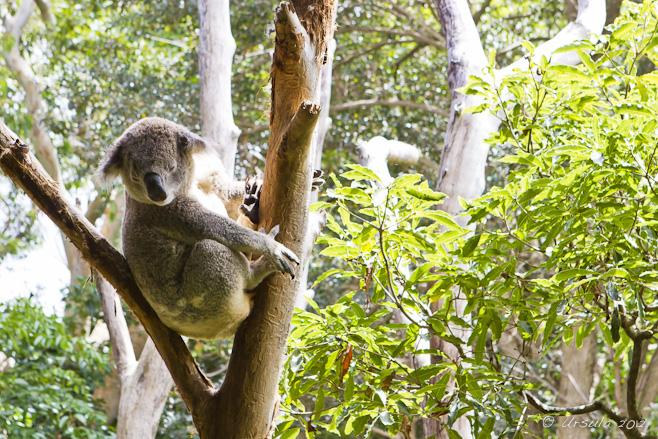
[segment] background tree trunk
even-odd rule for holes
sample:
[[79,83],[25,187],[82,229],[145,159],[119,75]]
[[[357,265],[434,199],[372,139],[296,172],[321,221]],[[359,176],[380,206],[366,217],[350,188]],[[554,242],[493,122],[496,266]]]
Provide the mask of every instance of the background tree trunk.
[[229,0],[200,0],[198,4],[199,12],[199,66],[201,133],[203,137],[216,142],[217,151],[226,169],[228,175],[233,175],[238,139],[240,132],[239,128],[235,125],[232,110],[231,83],[233,57],[236,49],[236,43],[231,33]]
[[[557,405],[561,407],[573,407],[589,403],[592,387],[594,382],[597,354],[597,342],[596,331],[584,339],[581,348],[577,349],[575,339],[568,346],[563,343],[562,348],[562,370]],[[590,419],[590,415],[575,415],[567,417],[558,417],[557,428],[557,438],[562,439],[589,439],[591,435],[589,428],[583,428],[575,424],[569,424],[569,418],[574,418],[573,421],[584,421]]]

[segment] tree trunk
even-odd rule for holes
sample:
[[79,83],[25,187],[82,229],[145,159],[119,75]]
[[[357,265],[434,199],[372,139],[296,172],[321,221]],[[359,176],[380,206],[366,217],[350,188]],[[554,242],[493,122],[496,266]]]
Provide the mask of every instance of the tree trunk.
[[200,22],[199,29],[199,65],[201,132],[203,137],[211,140],[216,143],[216,149],[223,163],[228,175],[233,175],[237,146],[237,142],[240,132],[233,119],[231,89],[232,62],[236,47],[235,41],[231,33],[229,4],[229,0],[200,0],[198,5]]
[[[313,159],[311,152],[311,141],[320,112],[319,99],[321,72],[328,42],[332,39],[335,17],[335,6],[332,0],[283,2],[277,9],[275,16],[276,35],[272,69],[272,101],[270,117],[271,132],[260,205],[261,219],[259,226],[269,230],[276,225],[281,225],[277,239],[300,256],[302,268],[310,250],[307,235]],[[217,412],[222,414],[210,428],[215,433],[204,436],[210,438],[264,438],[270,430],[273,419],[280,373],[296,295],[304,286],[299,282],[278,274],[270,277],[257,288],[254,310],[236,335],[226,378],[219,393],[220,401]]]
[[166,399],[171,390],[173,381],[152,340],[148,339],[140,355],[139,362],[136,358],[129,331],[118,296],[104,278],[94,270],[94,276],[104,315],[108,329],[120,387],[120,396],[117,420],[117,439],[147,439],[155,437]]
[[[594,384],[594,374],[596,366],[596,357],[597,339],[596,332],[592,332],[589,336],[584,339],[580,350],[576,346],[575,340],[568,346],[563,343],[562,348],[562,368],[557,405],[561,407],[573,407],[589,403],[592,385]],[[558,417],[557,428],[557,439],[589,439],[591,435],[589,427],[580,427],[579,423],[590,420],[590,415],[576,415],[565,417]]]
[[149,337],[138,361],[134,363],[122,381],[117,428],[117,439],[144,439],[155,438],[166,399],[171,390],[173,382],[164,362],[158,353],[152,340]]

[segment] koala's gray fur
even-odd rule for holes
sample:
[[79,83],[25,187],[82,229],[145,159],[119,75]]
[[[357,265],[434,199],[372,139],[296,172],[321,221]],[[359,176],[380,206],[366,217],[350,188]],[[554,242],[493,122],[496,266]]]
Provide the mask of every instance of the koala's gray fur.
[[[108,185],[120,174],[126,190],[126,206],[122,232],[123,250],[137,283],[154,310],[165,324],[182,335],[199,339],[230,338],[250,312],[252,304],[248,291],[256,287],[266,276],[275,271],[293,274],[292,263],[299,263],[295,254],[274,239],[278,226],[268,234],[256,232],[237,224],[240,199],[244,194],[244,183],[235,182],[223,174],[219,160],[213,162],[213,171],[195,169],[194,157],[209,150],[205,140],[177,124],[160,118],[145,118],[130,126],[110,149],[96,175],[97,183]],[[243,253],[262,254],[258,260],[249,261]],[[205,162],[212,156],[205,156],[200,162]]]

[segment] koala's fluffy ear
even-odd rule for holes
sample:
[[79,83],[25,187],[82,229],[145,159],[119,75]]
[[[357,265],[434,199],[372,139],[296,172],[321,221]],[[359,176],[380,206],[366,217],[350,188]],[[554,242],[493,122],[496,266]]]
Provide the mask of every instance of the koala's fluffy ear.
[[122,164],[121,153],[121,143],[119,141],[109,149],[106,157],[99,168],[95,173],[92,179],[97,186],[101,188],[108,188],[118,176],[119,176]]
[[178,141],[178,147],[179,151],[186,153],[198,153],[207,150],[207,145],[206,140],[199,136],[189,131],[184,131],[179,134]]

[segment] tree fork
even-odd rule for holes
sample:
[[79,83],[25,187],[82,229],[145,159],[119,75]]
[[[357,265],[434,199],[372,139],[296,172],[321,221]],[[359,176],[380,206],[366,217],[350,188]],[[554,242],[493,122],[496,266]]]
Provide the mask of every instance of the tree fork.
[[313,160],[311,149],[314,129],[320,114],[319,98],[321,73],[327,47],[333,35],[335,16],[335,0],[297,0],[281,3],[275,13],[276,40],[271,72],[272,96],[270,119],[271,132],[260,205],[261,226],[268,230],[280,224],[278,240],[297,254],[301,261],[294,279],[279,274],[269,277],[256,290],[255,305],[251,314],[237,332],[225,380],[218,395],[218,407],[210,408],[220,414],[210,428],[214,433],[206,437],[219,438],[265,438],[271,430],[280,374],[297,292],[306,285],[300,285],[300,277],[308,255],[309,235],[317,234],[318,228],[308,226]]

